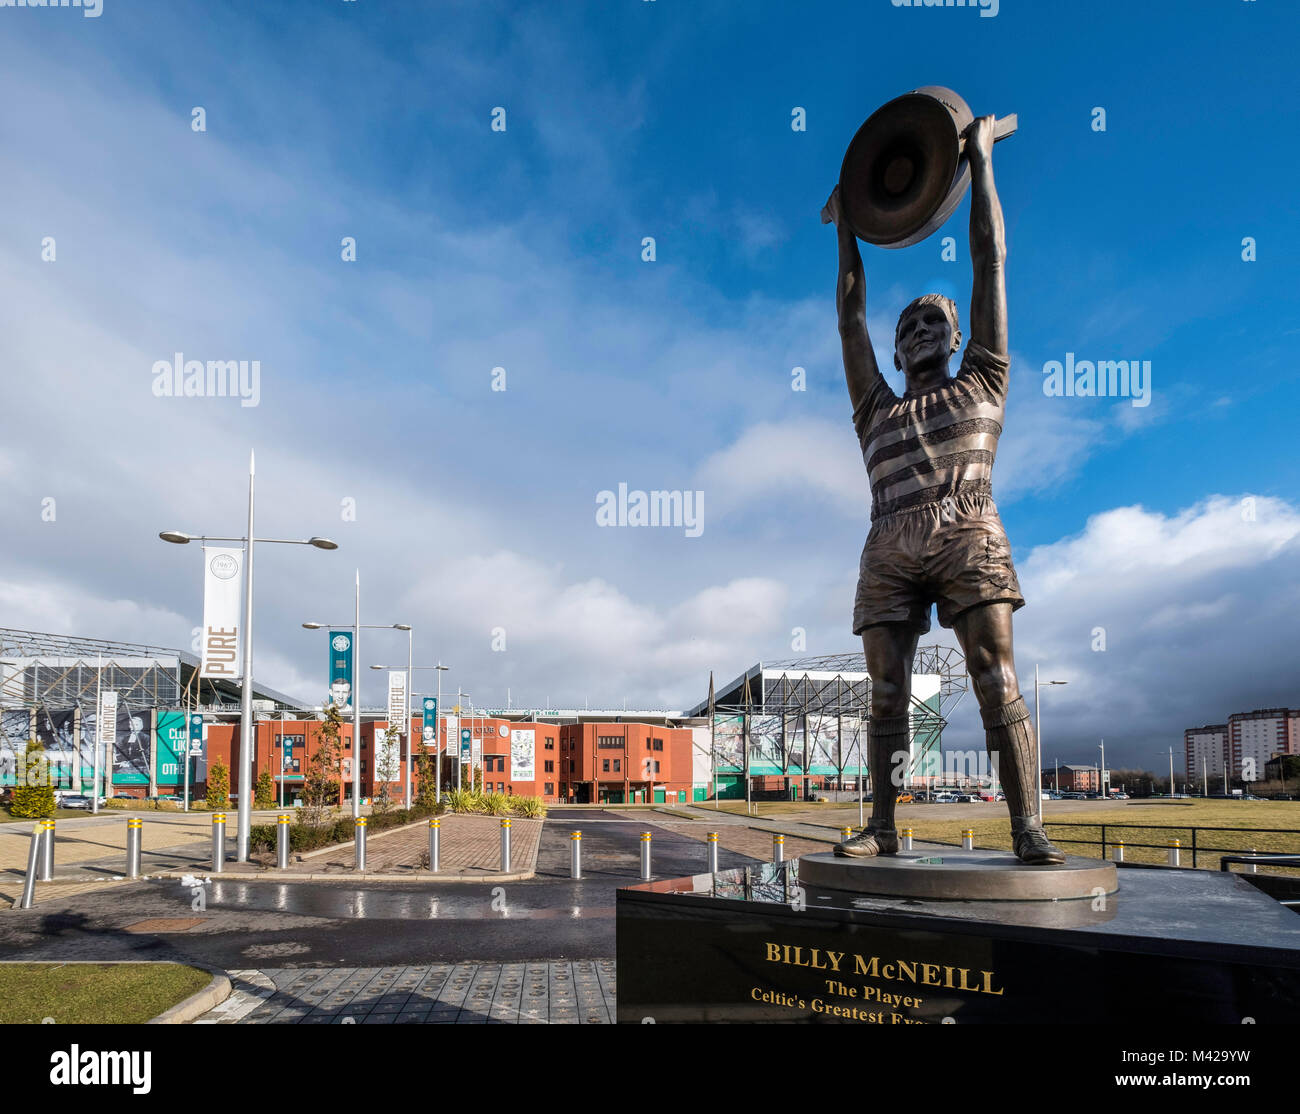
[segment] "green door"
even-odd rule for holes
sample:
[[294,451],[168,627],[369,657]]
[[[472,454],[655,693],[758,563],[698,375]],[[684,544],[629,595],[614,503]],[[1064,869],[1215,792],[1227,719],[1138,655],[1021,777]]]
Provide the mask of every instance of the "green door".
[[654,791],[654,799],[655,803],[666,803],[665,789],[656,788]]

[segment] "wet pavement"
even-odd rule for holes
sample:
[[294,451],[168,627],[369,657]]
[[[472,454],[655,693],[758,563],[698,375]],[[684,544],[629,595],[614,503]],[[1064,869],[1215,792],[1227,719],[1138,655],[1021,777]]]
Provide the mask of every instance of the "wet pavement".
[[[505,963],[607,959],[615,954],[614,896],[618,887],[639,881],[640,831],[653,832],[654,877],[677,877],[704,871],[704,843],[640,818],[623,821],[595,810],[557,814],[543,826],[534,879],[506,883],[394,884],[238,882],[227,878],[188,888],[176,879],[118,885],[109,892],[83,893],[27,911],[12,910],[0,918],[0,954],[6,958],[63,959],[168,958],[237,970],[262,968],[371,968],[468,962]],[[583,830],[583,880],[569,879],[570,830]],[[722,849],[719,868],[747,865],[757,860]]]

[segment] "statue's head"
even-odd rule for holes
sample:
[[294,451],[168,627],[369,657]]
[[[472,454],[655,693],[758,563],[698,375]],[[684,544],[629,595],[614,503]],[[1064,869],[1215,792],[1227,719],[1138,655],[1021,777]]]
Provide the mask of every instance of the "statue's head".
[[941,294],[926,294],[914,300],[902,311],[896,328],[894,361],[897,368],[905,373],[938,367],[946,370],[949,359],[960,347],[961,337],[957,307],[952,300]]

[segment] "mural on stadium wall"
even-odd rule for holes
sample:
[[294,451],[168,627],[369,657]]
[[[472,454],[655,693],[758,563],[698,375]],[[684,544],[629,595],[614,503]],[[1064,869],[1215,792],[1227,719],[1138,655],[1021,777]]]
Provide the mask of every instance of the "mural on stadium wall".
[[755,715],[750,719],[750,775],[780,775],[782,771],[782,718],[778,715]]
[[791,775],[799,776],[803,774],[807,753],[807,746],[804,716],[798,715],[788,715],[785,719],[786,751],[787,765],[785,772]]
[[743,735],[744,715],[714,715],[714,744],[716,755],[716,762],[718,770],[741,770],[744,762],[744,739]]
[[151,739],[149,714],[147,710],[124,707],[118,712],[112,766],[112,785],[132,785],[149,784]]
[[838,769],[836,760],[839,747],[839,716],[833,715],[811,713],[806,716],[809,745],[809,768],[807,772],[816,775],[838,775]]
[[12,786],[16,784],[17,764],[17,757],[24,753],[30,736],[30,715],[27,709],[9,709],[0,714],[0,786]]
[[45,749],[45,757],[49,764],[50,775],[55,785],[66,786],[71,784],[74,766],[78,757],[78,750],[74,736],[75,711],[71,709],[51,711],[42,707],[36,710],[36,737]]

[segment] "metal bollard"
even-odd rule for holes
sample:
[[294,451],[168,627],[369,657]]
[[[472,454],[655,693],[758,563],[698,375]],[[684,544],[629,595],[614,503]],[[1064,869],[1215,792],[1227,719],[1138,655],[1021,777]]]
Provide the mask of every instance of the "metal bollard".
[[51,819],[41,821],[43,832],[43,839],[40,869],[40,881],[49,881],[53,880],[54,860],[55,820]]
[[909,828],[905,828],[900,831],[901,850],[906,851],[912,850],[913,829]]
[[840,827],[841,842],[847,842],[853,837],[853,828],[848,826]]
[[784,835],[780,833],[773,833],[773,862],[780,863],[784,861]]
[[23,909],[31,908],[33,903],[35,886],[41,858],[41,851],[43,844],[43,824],[39,823],[33,829],[29,851],[28,865],[19,907]]
[[436,817],[429,820],[429,868],[431,872],[438,872],[440,868],[440,818]]
[[499,869],[503,872],[508,872],[510,868],[511,822],[510,818],[502,818],[500,833],[500,864]]
[[355,861],[354,870],[362,872],[366,871],[366,833],[367,817],[358,817],[355,822]]
[[964,829],[961,834],[961,846],[963,850],[973,850],[973,829]]
[[1116,840],[1114,847],[1114,862],[1124,862],[1124,844],[1122,840]]
[[127,838],[126,847],[127,861],[126,872],[128,879],[138,879],[141,873],[141,856],[143,820],[139,818],[129,818],[127,822]]
[[582,834],[580,830],[571,832],[571,879],[581,879],[582,875],[581,862],[581,842]]
[[290,855],[290,830],[291,819],[290,815],[280,815],[277,819],[277,868],[283,870],[288,868]]
[[719,869],[718,862],[719,855],[718,846],[719,833],[713,832],[707,833],[707,870],[712,874],[717,874]]
[[1168,865],[1176,867],[1180,865],[1180,841],[1174,838],[1169,845],[1168,860]]
[[212,841],[212,869],[214,873],[220,873],[224,871],[225,853],[225,831],[226,813],[214,813],[213,818]]
[[651,832],[642,832],[640,847],[640,875],[642,880],[649,880],[651,876]]
[[[1258,872],[1258,863],[1252,862],[1245,867],[1245,872],[1254,874]],[[1251,848],[1248,852],[1252,855],[1257,853],[1255,848]]]

